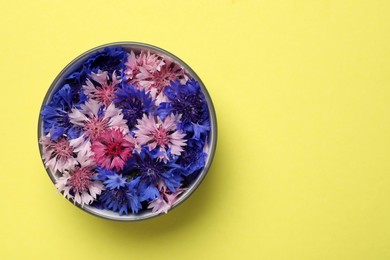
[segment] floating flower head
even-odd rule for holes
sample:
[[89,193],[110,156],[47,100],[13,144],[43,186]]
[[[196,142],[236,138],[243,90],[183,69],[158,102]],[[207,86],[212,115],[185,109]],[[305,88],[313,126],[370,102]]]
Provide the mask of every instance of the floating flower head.
[[162,176],[166,171],[166,167],[164,163],[158,160],[157,161],[157,156],[151,152],[147,150],[142,150],[142,152],[137,154],[135,154],[136,158],[136,163],[135,167],[139,173],[141,177],[141,180],[149,184],[149,183],[156,184],[162,177]]
[[138,78],[141,78],[160,70],[164,63],[163,58],[155,54],[151,54],[148,50],[148,52],[141,51],[141,52],[137,57],[132,50],[129,56],[126,63],[125,62],[126,68],[124,74],[127,81],[135,84],[138,82]]
[[108,47],[103,50],[90,55],[83,65],[82,72],[88,75],[92,73],[91,72],[106,71],[111,74],[115,71],[119,71],[123,68],[125,63],[127,59],[127,53],[122,48],[118,47]]
[[111,79],[110,78],[107,71],[99,71],[96,73],[92,72],[89,77],[95,82],[95,84],[89,79],[86,80],[86,85],[82,86],[84,91],[91,99],[98,101],[103,104],[107,107],[111,104],[112,101],[115,97],[115,92],[118,87],[119,82],[120,84],[120,79],[117,78],[115,70],[112,74]]
[[208,151],[207,152],[208,146],[207,142],[203,142],[202,140],[193,139],[189,139],[185,148],[181,155],[177,160],[176,163],[181,166],[183,175],[188,176],[202,169],[206,162]]
[[69,84],[76,93],[80,92],[82,86],[85,82],[91,73],[97,73],[100,71],[107,71],[110,76],[114,71],[121,72],[124,67],[124,64],[127,58],[127,53],[122,48],[116,47],[107,47],[88,56],[86,60],[79,67],[75,67],[72,71],[70,71],[64,79],[66,84]]
[[147,145],[150,151],[158,147],[160,153],[159,158],[165,162],[169,161],[168,160],[167,149],[173,155],[180,155],[183,150],[183,148],[186,144],[185,135],[181,130],[177,130],[177,124],[179,121],[179,117],[172,114],[168,116],[163,120],[159,117],[144,115],[143,118],[138,120],[137,128],[134,132],[139,145]]
[[104,208],[118,212],[120,216],[124,214],[129,215],[129,210],[133,213],[137,213],[142,207],[139,196],[137,191],[137,187],[139,183],[139,179],[134,179],[128,182],[125,178],[120,175],[116,175],[115,173],[111,175],[108,175],[108,179],[105,183],[108,185],[106,190],[102,193],[99,200],[102,204]]
[[187,81],[188,77],[182,67],[167,57],[162,58],[150,53],[146,54],[142,52],[138,58],[132,53],[129,57],[125,74],[129,82],[133,84],[138,88],[143,89],[150,92],[157,105],[167,100],[164,91],[165,87],[170,85],[170,81],[179,81],[184,84]]
[[171,82],[171,85],[165,89],[165,93],[169,99],[170,102],[162,103],[158,109],[159,114],[163,118],[172,113],[176,115],[181,115],[181,127],[186,131],[193,132],[196,138],[199,138],[200,134],[210,130],[209,113],[207,102],[201,90],[198,82],[192,79],[183,84],[177,81],[175,82]]
[[103,108],[99,102],[95,100],[90,100],[84,104],[80,106],[80,109],[73,108],[70,114],[69,113],[70,122],[82,130],[83,134],[79,137],[75,139],[71,140],[71,144],[76,148],[76,151],[83,151],[85,154],[89,148],[90,150],[91,141],[95,139],[101,135],[105,130],[110,129],[121,129],[124,133],[128,133],[128,127],[126,121],[123,117],[122,111],[118,109],[111,103],[107,108]]
[[160,196],[158,197],[149,204],[148,208],[153,210],[151,211],[154,212],[158,214],[163,213],[167,213],[170,208],[176,203],[180,195],[184,190],[179,188],[176,192],[172,193],[169,189],[168,190],[165,184],[161,181],[158,186],[160,192]]
[[[158,158],[159,154],[157,150],[150,151],[144,147],[140,152],[135,152],[133,157],[130,163],[124,170],[124,172],[133,172],[135,171],[140,178],[140,183],[145,185],[140,185],[140,194],[144,194],[147,193],[152,194],[158,191],[151,186],[156,187],[159,182],[163,181],[168,188],[172,191],[175,192],[178,187],[180,187],[181,183],[183,179],[181,175],[182,170],[180,170],[180,166],[173,163],[165,163]],[[153,196],[144,195],[145,199]],[[145,191],[146,188],[150,189]]]
[[70,122],[69,116],[68,115],[74,105],[77,106],[85,101],[85,97],[83,93],[78,95],[74,93],[69,85],[65,85],[57,91],[54,95],[50,103],[44,106],[41,112],[42,117],[43,121],[43,125],[44,133],[46,134],[50,133],[50,138],[55,140],[64,135],[74,138],[78,137],[79,133]]
[[145,92],[145,90],[141,90],[137,89],[132,85],[124,84],[124,86],[118,89],[115,93],[116,97],[114,100],[115,105],[121,109],[124,116],[130,129],[134,128],[137,122],[137,120],[142,118],[143,114],[150,113],[153,107],[154,103],[150,94]]
[[125,187],[127,182],[126,183],[126,178],[122,177],[122,174],[117,174],[113,175],[109,175],[108,174],[107,179],[104,183],[108,189],[118,189],[122,187]]
[[48,135],[41,137],[40,142],[42,146],[43,158],[44,163],[47,168],[54,173],[58,171],[61,172],[70,168],[74,167],[77,163],[75,156],[74,149],[70,144],[69,140],[63,136],[55,140],[51,140],[49,133]]
[[97,164],[104,168],[111,170],[111,169],[122,170],[127,160],[132,157],[132,150],[135,146],[135,141],[131,135],[125,134],[122,130],[118,129],[107,129],[94,140],[92,144],[91,149],[94,154],[93,156]]
[[104,188],[103,184],[99,181],[94,178],[96,174],[94,170],[94,162],[87,157],[83,157],[78,160],[80,164],[72,168],[64,173],[62,177],[59,178],[56,184],[57,189],[61,192],[63,192],[63,194],[66,198],[71,199],[82,206],[91,204],[97,197],[101,193]]

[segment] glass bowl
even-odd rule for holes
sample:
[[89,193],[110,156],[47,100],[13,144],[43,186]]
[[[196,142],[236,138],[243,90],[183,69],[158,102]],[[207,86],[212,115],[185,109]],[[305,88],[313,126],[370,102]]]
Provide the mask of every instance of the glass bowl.
[[[205,177],[209,169],[212,162],[216,147],[217,135],[217,126],[215,110],[211,99],[206,88],[201,80],[195,72],[184,62],[174,55],[162,49],[148,44],[133,42],[118,42],[100,46],[87,51],[76,58],[67,65],[59,74],[55,79],[48,90],[42,104],[42,109],[53,100],[53,95],[71,79],[82,82],[70,87],[73,88],[78,85],[81,89],[85,84],[83,79],[77,77],[83,77],[73,71],[81,71],[92,56],[98,53],[118,48],[128,53],[127,60],[133,51],[136,56],[142,53],[156,54],[164,59],[171,61],[183,69],[186,78],[185,80],[192,79],[199,83],[200,89],[203,94],[208,107],[209,125],[205,147],[207,146],[207,154],[204,159],[204,166],[196,171],[196,175],[189,178],[185,177],[186,187],[181,190],[181,194],[170,206],[166,213],[179,205],[189,197],[197,188]],[[144,208],[137,213],[128,212],[128,214],[121,214],[98,205],[99,203],[86,204],[82,205],[75,203],[73,199],[68,199],[81,209],[96,216],[111,220],[124,221],[135,221],[148,219],[163,214],[163,212],[153,212],[152,209],[147,209],[145,205],[141,205]],[[38,140],[41,140],[46,134],[43,119],[47,120],[41,111],[38,126]],[[54,184],[58,183],[59,179],[63,174],[56,169],[54,173],[53,167],[46,167],[47,172]],[[45,165],[45,160],[43,154],[45,148],[43,144],[39,141],[39,148]],[[118,66],[118,64],[110,64],[107,62],[106,66],[109,71],[111,66]],[[120,77],[124,80],[124,69],[122,69]],[[104,63],[104,56],[98,58]],[[120,66],[126,66],[125,61]],[[169,154],[170,158],[176,155]],[[64,168],[63,171],[70,170]],[[64,134],[70,139],[69,135]],[[158,158],[159,162],[163,159]],[[185,146],[180,148],[185,149]],[[95,60],[93,62],[100,62]],[[145,90],[145,93],[149,92]]]

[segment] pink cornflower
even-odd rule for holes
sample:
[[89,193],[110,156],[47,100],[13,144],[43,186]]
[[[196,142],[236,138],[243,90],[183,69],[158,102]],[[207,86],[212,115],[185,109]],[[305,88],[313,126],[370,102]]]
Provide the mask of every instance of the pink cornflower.
[[142,51],[137,57],[133,51],[129,54],[126,64],[126,69],[124,73],[127,80],[134,84],[137,84],[137,76],[139,77],[142,75],[147,75],[156,71],[160,70],[165,63],[161,57],[155,54],[150,54],[150,51],[146,52]]
[[102,134],[105,130],[110,129],[120,129],[127,134],[129,130],[126,121],[123,117],[121,110],[116,108],[112,102],[109,106],[102,110],[102,113],[99,113],[101,106],[98,101],[94,100],[90,100],[84,104],[80,106],[80,109],[73,108],[71,113],[69,114],[70,122],[75,125],[80,127],[84,132],[81,136],[77,138],[70,141],[71,145],[74,147],[76,152],[80,152],[86,154],[90,148],[91,141],[95,139]]
[[109,80],[109,76],[107,71],[100,71],[100,70],[96,73],[91,72],[90,76],[92,80],[99,84],[95,84],[89,79],[87,79],[86,83],[83,87],[84,92],[92,99],[96,100],[108,107],[109,105],[115,97],[115,91],[117,90],[117,86],[121,80],[117,78],[115,70],[112,74],[111,81]]
[[169,115],[163,120],[159,117],[149,116],[144,114],[142,119],[137,120],[136,130],[134,130],[135,135],[137,141],[139,145],[148,145],[150,151],[158,147],[160,152],[159,159],[164,161],[166,163],[168,160],[167,149],[170,149],[171,154],[176,155],[180,155],[183,150],[183,148],[186,144],[185,135],[182,131],[176,129],[178,121],[180,120],[180,116]]
[[82,206],[91,204],[97,197],[101,193],[104,188],[103,184],[100,181],[94,180],[96,174],[93,170],[95,166],[94,162],[90,158],[84,157],[80,157],[79,162],[80,164],[70,169],[63,174],[57,181],[56,186],[59,192],[63,192],[64,197],[69,199],[73,199],[74,203],[78,203]]
[[91,148],[94,154],[93,156],[97,164],[98,164],[104,168],[111,170],[115,168],[117,171],[122,170],[127,160],[132,157],[132,150],[135,146],[135,142],[133,138],[129,135],[125,134],[119,129],[107,129],[106,131],[93,141]]
[[175,81],[179,80],[181,84],[185,84],[188,79],[188,77],[185,73],[184,69],[176,63],[168,58],[165,59],[165,64],[160,70],[148,75],[140,75],[139,80],[139,85],[143,88],[149,91],[152,97],[156,99],[156,104],[158,105],[162,102],[167,102],[168,99],[164,92],[165,87],[170,85],[170,81]]
[[56,141],[50,139],[50,134],[41,137],[40,142],[42,144],[43,156],[43,160],[45,165],[54,175],[57,171],[61,172],[72,167],[78,163],[75,157],[74,148],[70,144],[69,140],[65,137],[61,137]]
[[148,209],[152,209],[152,212],[156,212],[158,214],[163,213],[167,213],[170,208],[176,203],[178,199],[180,194],[185,190],[183,189],[179,189],[174,193],[171,192],[161,180],[158,185],[160,193],[160,197],[155,199],[148,205]]
[[129,82],[133,84],[138,88],[143,89],[151,94],[152,98],[156,100],[156,106],[163,102],[169,101],[164,92],[165,87],[170,85],[170,81],[175,81],[179,80],[183,85],[188,80],[188,76],[186,74],[184,69],[167,57],[163,58],[153,54],[141,52],[140,56],[137,58],[133,53],[130,55],[126,64],[127,68],[125,74]]

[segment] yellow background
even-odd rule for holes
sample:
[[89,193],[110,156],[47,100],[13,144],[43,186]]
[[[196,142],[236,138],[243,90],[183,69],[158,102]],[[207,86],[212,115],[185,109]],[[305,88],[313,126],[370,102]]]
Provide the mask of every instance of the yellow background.
[[[0,16],[0,109],[1,113],[0,136],[0,259],[290,259],[371,259],[390,259],[390,73],[390,1],[283,0],[263,1],[236,0],[228,1],[1,1]],[[175,54],[189,64],[203,80],[212,96],[217,113],[219,129],[218,147],[213,165],[206,179],[189,200],[169,214],[152,220],[136,223],[120,223],[99,219],[78,209],[57,194],[41,163],[37,142],[37,122],[41,103],[50,84],[65,65],[81,53],[95,46],[116,41],[139,41],[159,46]]]

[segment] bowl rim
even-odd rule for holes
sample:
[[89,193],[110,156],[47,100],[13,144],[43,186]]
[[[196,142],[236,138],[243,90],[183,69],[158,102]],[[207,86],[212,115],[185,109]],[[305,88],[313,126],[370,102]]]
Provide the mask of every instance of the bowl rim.
[[[63,78],[70,69],[83,61],[91,54],[103,50],[108,47],[122,47],[125,51],[132,50],[139,50],[143,49],[152,51],[169,57],[183,67],[194,79],[198,81],[201,89],[206,99],[209,110],[211,129],[209,139],[209,151],[205,165],[199,175],[180,197],[176,203],[169,209],[167,213],[179,206],[191,196],[203,181],[207,174],[214,158],[217,142],[217,121],[216,114],[212,100],[203,82],[191,67],[182,60],[173,54],[159,47],[141,42],[127,41],[119,41],[100,45],[84,52],[75,58],[65,66],[55,78],[48,89],[42,102],[38,119],[38,145],[42,162],[44,163],[42,156],[42,146],[39,142],[40,139],[43,135],[43,127],[41,111],[44,105],[47,104],[55,89],[60,85]],[[78,208],[95,216],[105,219],[123,222],[132,222],[150,219],[166,214],[164,213],[155,213],[148,211],[141,214],[131,214],[121,216],[116,212],[108,210],[98,209],[89,205],[83,206],[77,204],[68,199],[65,199],[68,201],[78,207]],[[56,178],[47,167],[44,168],[54,185],[56,182]]]

